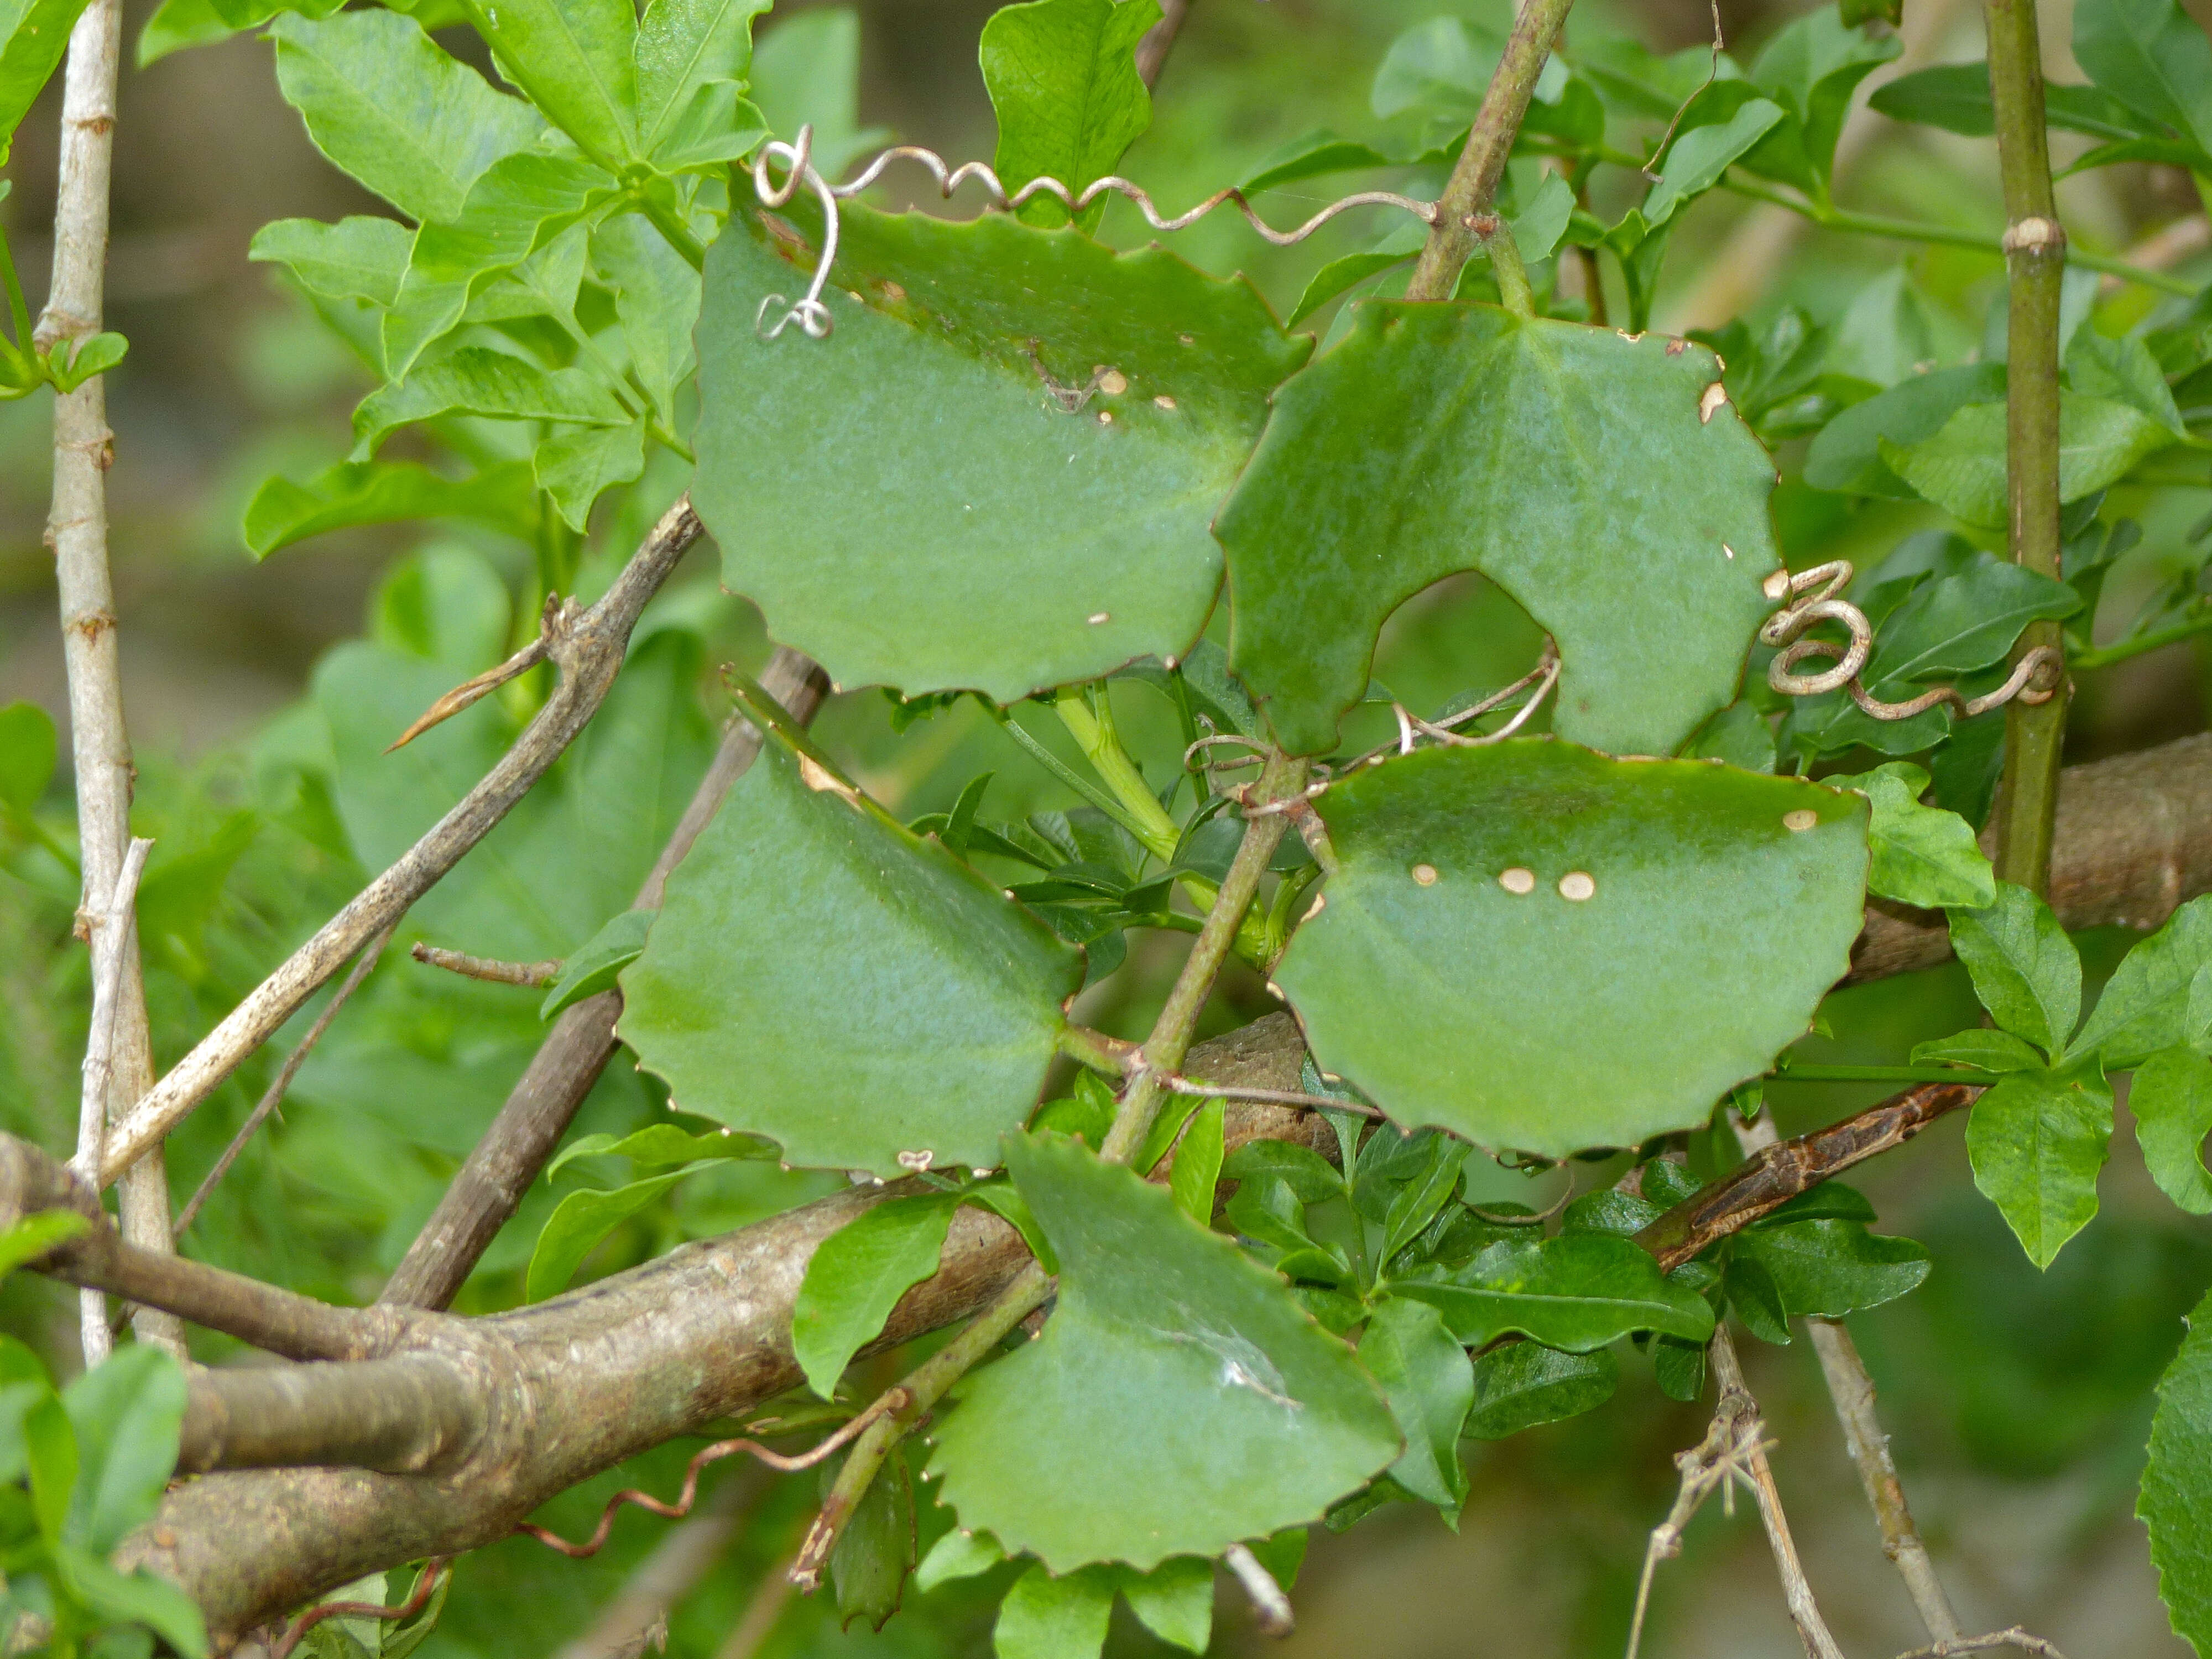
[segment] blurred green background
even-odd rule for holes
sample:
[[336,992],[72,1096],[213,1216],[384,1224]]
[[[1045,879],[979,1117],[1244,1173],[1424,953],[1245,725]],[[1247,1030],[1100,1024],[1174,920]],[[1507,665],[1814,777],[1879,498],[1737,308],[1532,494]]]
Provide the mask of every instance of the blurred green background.
[[[157,1046],[166,1063],[359,884],[447,769],[498,748],[510,708],[382,772],[349,747],[342,642],[365,635],[410,677],[363,719],[395,720],[498,653],[527,603],[527,551],[465,532],[342,532],[254,564],[236,528],[242,502],[272,471],[301,473],[338,457],[367,373],[245,246],[266,220],[375,210],[313,151],[276,92],[266,45],[242,37],[124,76],[108,321],[133,343],[109,391],[118,459],[110,482],[126,701],[141,768],[138,828],[158,837],[143,908]],[[1969,1628],[2025,1623],[2075,1659],[2153,1659],[2184,1651],[2167,1633],[2132,1502],[2154,1379],[2212,1273],[2212,1231],[2157,1199],[2123,1129],[2096,1222],[2039,1276],[1972,1188],[1955,1122],[1863,1172],[1887,1230],[1923,1239],[1938,1264],[1923,1290],[1856,1322],[1920,1521]],[[1607,1408],[1471,1453],[1474,1496],[1455,1534],[1425,1510],[1390,1510],[1341,1538],[1317,1532],[1298,1590],[1298,1635],[1267,1647],[1226,1589],[1216,1650],[1403,1659],[1618,1654],[1647,1534],[1672,1500],[1672,1455],[1703,1433],[1701,1411],[1666,1402],[1635,1363]],[[530,994],[436,977],[395,948],[209,1208],[187,1247],[204,1258],[344,1300],[372,1296],[527,1058],[541,1030]],[[1394,36],[1440,11],[1496,20],[1507,8],[1460,0],[1196,0],[1126,169],[1172,210],[1241,176],[1280,143],[1317,125],[1367,131],[1369,80]],[[2002,291],[1994,256],[1783,231],[1774,214],[1716,192],[1676,238],[1657,317],[1671,330],[1800,305],[1832,321],[1871,277],[1905,266],[1943,350],[1962,355]],[[744,1476],[729,1494],[744,1522],[668,1626],[671,1653],[974,1655],[986,1652],[998,1578],[947,1587],[875,1634],[839,1632],[829,1607],[773,1601],[814,1486]],[[1747,1345],[1794,1525],[1830,1622],[1853,1655],[1894,1654],[1923,1640],[1856,1487],[1809,1352]],[[58,1148],[72,1133],[87,988],[64,871],[16,845],[0,868],[0,1124]],[[869,0],[858,13],[859,119],[959,159],[990,154],[994,130],[975,56],[984,0]],[[577,1638],[669,1526],[632,1510],[600,1559],[571,1565],[524,1540],[467,1558],[429,1656],[551,1655]],[[994,771],[990,816],[1074,803],[999,732],[965,706],[895,733],[885,699],[866,690],[833,699],[819,729],[898,811],[943,811],[975,773]],[[719,592],[703,550],[656,605],[623,707],[671,733],[663,793],[679,805],[725,709],[714,665],[757,665],[766,647],[757,616]],[[1797,1652],[1754,1518],[1713,1505],[1658,1581],[1648,1655],[1721,1659]],[[48,404],[0,404],[0,704],[25,697],[66,714],[45,517]],[[1391,623],[1376,673],[1413,704],[1511,678],[1531,659],[1536,635],[1510,601],[1468,578],[1425,593]],[[1861,116],[1838,194],[1853,206],[1994,230],[2000,222],[1991,147]],[[2134,749],[2203,729],[2208,662],[2182,644],[2087,680],[2071,738],[2075,760]],[[1947,969],[1838,994],[1807,1058],[1881,1061],[1972,1018],[1963,978]],[[811,1195],[825,1180],[738,1165],[695,1178],[595,1253],[586,1274],[610,1271]],[[2198,206],[2180,174],[2123,166],[2061,185],[2076,240],[2120,250]],[[1297,249],[1271,250],[1227,215],[1182,236],[1176,251],[1213,270],[1244,269],[1285,313],[1314,270],[1387,227],[1344,222]],[[1934,509],[1845,503],[1786,484],[1776,508],[1790,560],[1878,557]],[[2186,538],[2208,492],[2167,489],[2142,510],[2148,534],[2106,590],[2108,621],[2205,554]],[[5,222],[37,304],[54,163],[52,93],[15,143]],[[581,871],[616,889],[632,884],[665,825],[615,844],[560,840],[498,854],[544,892]],[[1711,39],[1706,0],[1583,0],[1570,38],[1617,29],[1670,51]],[[1139,1034],[1180,951],[1155,938],[1085,999],[1079,1018]],[[263,1055],[172,1141],[172,1181],[186,1194],[271,1074]],[[74,1299],[20,1277],[0,1291],[0,1322],[74,1366]],[[1979,9],[1960,0],[1906,0],[1916,64],[1979,56]],[[507,939],[463,898],[422,906],[404,935],[492,954],[532,954],[530,923]],[[542,1185],[465,1292],[464,1307],[507,1305],[553,1193]],[[592,1483],[541,1517],[573,1535],[620,1485],[673,1490],[690,1446],[676,1446]],[[665,475],[595,526],[589,572],[605,577],[683,480]],[[641,1121],[659,1097],[619,1060],[586,1109],[580,1130]],[[1837,1117],[1880,1091],[1784,1085],[1773,1092],[1785,1133]],[[1733,0],[1720,9],[1730,49],[1746,59],[1802,3]],[[1147,759],[1172,752],[1164,706],[1125,685],[1122,718]],[[1209,1030],[1274,1006],[1249,977],[1227,983]],[[2041,8],[2051,75],[2071,80],[2065,4]],[[1325,201],[1317,185],[1271,193],[1261,210],[1285,223]],[[1117,202],[1103,234],[1129,246],[1144,227]],[[1122,1613],[1114,1651],[1157,1650]],[[67,830],[67,766],[43,809]],[[2084,941],[2093,969],[2125,946],[2119,937]],[[613,733],[579,772],[616,758]]]

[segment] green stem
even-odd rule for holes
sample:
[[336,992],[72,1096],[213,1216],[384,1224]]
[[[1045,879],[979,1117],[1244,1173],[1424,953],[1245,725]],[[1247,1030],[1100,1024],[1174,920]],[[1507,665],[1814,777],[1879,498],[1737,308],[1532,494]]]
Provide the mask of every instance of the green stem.
[[[2008,227],[2004,240],[2008,271],[2008,484],[2010,554],[2021,567],[2056,579],[2060,574],[2058,313],[2067,242],[2057,217],[2051,176],[2034,0],[1985,0],[1993,104]],[[2046,889],[2069,696],[2062,671],[2055,694],[2039,705],[2015,700],[2008,706],[2006,756],[1996,806],[1997,877],[2042,895]],[[2035,648],[2064,649],[2058,622],[2030,623],[2014,648],[2013,661]]]
[[[1244,834],[1212,908],[1140,1054],[1144,1069],[1127,1091],[1100,1153],[1108,1162],[1129,1163],[1145,1142],[1164,1097],[1164,1078],[1178,1071],[1188,1052],[1199,1018],[1287,823],[1282,812],[1267,812],[1248,817]],[[1308,763],[1271,750],[1252,797],[1260,803],[1289,797],[1303,786]]]
[[33,326],[13,259],[3,234],[0,235],[0,282],[3,282],[15,332],[15,343],[19,350],[27,353],[31,350]]
[[1133,1045],[1085,1027],[1071,1024],[1062,1027],[1056,1042],[1060,1053],[1091,1069],[1111,1076],[1125,1075],[1133,1055]]
[[[1732,173],[1723,185],[1734,193],[1784,208],[1825,228],[1928,245],[1951,246],[2000,254],[2003,252],[2001,235],[1916,221],[1820,206],[1783,191],[1752,183]],[[2198,290],[2184,279],[2133,265],[2115,257],[2069,248],[2067,257],[2070,263],[2167,294],[2192,297]]]
[[2081,653],[2071,659],[2068,666],[2076,672],[2104,668],[2212,629],[2212,609],[2192,619],[2163,629],[2122,639],[2109,646]]
[[705,248],[667,206],[641,192],[635,198],[640,210],[681,257],[696,270],[703,271]]
[[1180,830],[1144,780],[1139,769],[1119,743],[1109,702],[1102,690],[1095,707],[1081,690],[1069,688],[1056,695],[1054,710],[1091,765],[1127,815],[1131,830],[1152,854],[1164,861],[1171,860],[1180,841]]
[[[1056,778],[1150,848],[1152,845],[1148,827],[1138,821],[1113,794],[1079,775],[1015,720],[1009,711],[990,705],[990,714],[1015,742]],[[1170,842],[1164,856],[1171,855],[1174,843]]]
[[1537,313],[1533,292],[1510,224],[1493,214],[1487,222],[1492,228],[1482,234],[1482,243],[1488,254],[1504,309],[1522,319],[1533,319]]
[[1406,293],[1408,300],[1430,301],[1449,298],[1476,244],[1475,218],[1489,209],[1537,82],[1572,0],[1522,0],[1516,22],[1455,167],[1437,204],[1436,218]]
[[1781,1066],[1766,1076],[1769,1082],[1835,1083],[1864,1082],[1931,1083],[1956,1082],[1979,1084],[1991,1075],[1977,1068],[1954,1066],[1872,1066],[1801,1065]]

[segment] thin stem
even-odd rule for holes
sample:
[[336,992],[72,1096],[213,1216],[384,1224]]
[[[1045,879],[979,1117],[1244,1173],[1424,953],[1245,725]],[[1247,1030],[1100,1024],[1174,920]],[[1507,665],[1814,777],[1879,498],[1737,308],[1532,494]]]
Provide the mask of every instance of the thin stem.
[[1948,1066],[1907,1066],[1793,1065],[1782,1066],[1767,1074],[1767,1081],[1821,1083],[1870,1082],[1985,1084],[1993,1080],[1992,1075],[1978,1068]]
[[1488,254],[1504,308],[1517,317],[1529,319],[1537,314],[1533,291],[1510,226],[1494,214],[1488,216],[1489,228],[1480,233],[1485,251]]
[[[2061,575],[2058,313],[2067,243],[2057,215],[2050,169],[2034,0],[1984,0],[1993,103],[2008,225],[2003,241],[2008,269],[2008,488],[2010,556],[2021,567],[2055,579]],[[1996,810],[1997,876],[2041,895],[2046,892],[2069,696],[2063,672],[2052,696],[2039,705],[2016,700],[2008,706],[2006,757]],[[2011,660],[2043,648],[2063,653],[2063,629],[2055,620],[2033,623],[2021,635]]]
[[703,271],[706,248],[665,204],[641,192],[635,198],[639,208],[674,249],[696,270]]
[[521,963],[482,957],[419,942],[412,945],[410,954],[416,962],[472,979],[525,988],[540,988],[558,978],[563,964],[560,959]]
[[[1014,720],[1009,711],[992,707],[988,713],[1014,741],[1051,774],[1140,842],[1150,847],[1149,831],[1111,793],[1082,777]],[[1173,854],[1172,842],[1166,855]]]
[[1516,22],[1458,161],[1439,200],[1430,234],[1406,292],[1408,300],[1431,301],[1449,298],[1475,246],[1475,217],[1489,209],[1537,82],[1572,0],[1522,0]]
[[2212,630],[2212,609],[2186,622],[2118,641],[2109,646],[2083,653],[2072,659],[2069,665],[2076,673],[2103,668]]
[[[1723,183],[1733,193],[1780,207],[1826,229],[1928,245],[1959,246],[1996,254],[2003,253],[2002,236],[1929,222],[1822,206],[1731,173]],[[2183,278],[2137,265],[2118,258],[2069,247],[2067,262],[2166,294],[2192,297],[2198,290]]]
[[1056,714],[1130,819],[1133,832],[1157,858],[1171,860],[1180,840],[1180,830],[1144,780],[1143,775],[1120,743],[1107,694],[1102,690],[1094,706],[1082,690],[1072,688],[1058,693],[1054,704]]
[[27,356],[32,352],[33,327],[16,269],[3,234],[0,234],[0,282],[4,283],[15,347]]
[[[135,899],[152,842],[136,838],[130,844],[112,894],[94,922],[94,983],[86,1055],[83,1060],[77,1146],[71,1167],[81,1175],[95,1180],[104,1157],[117,1012],[130,947],[135,940]],[[113,1346],[103,1291],[88,1288],[80,1291],[80,1325],[83,1362],[88,1368],[106,1358]]]

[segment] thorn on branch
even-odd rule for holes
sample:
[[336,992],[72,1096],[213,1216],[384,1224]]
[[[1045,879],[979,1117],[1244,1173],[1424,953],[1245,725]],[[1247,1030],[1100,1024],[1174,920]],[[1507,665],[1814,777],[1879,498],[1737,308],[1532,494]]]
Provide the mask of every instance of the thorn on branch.
[[410,955],[417,962],[477,980],[527,988],[538,988],[550,984],[559,976],[563,965],[562,959],[548,959],[532,963],[518,963],[481,957],[418,942],[412,946]]
[[502,663],[471,678],[441,697],[383,752],[392,753],[551,657],[584,612],[575,600],[549,594],[544,604],[539,635]]

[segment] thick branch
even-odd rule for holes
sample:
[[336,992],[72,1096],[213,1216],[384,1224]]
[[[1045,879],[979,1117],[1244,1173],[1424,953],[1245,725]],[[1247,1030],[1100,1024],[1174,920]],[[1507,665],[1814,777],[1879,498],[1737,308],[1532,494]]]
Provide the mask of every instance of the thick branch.
[[1537,82],[1572,0],[1522,0],[1516,22],[1453,173],[1437,204],[1437,216],[1406,292],[1410,300],[1449,299],[1479,240],[1477,220],[1491,205]]
[[687,498],[667,512],[599,602],[568,623],[548,652],[562,675],[556,690],[499,763],[404,856],[370,884],[248,996],[143,1097],[111,1137],[105,1178],[112,1179],[190,1112],[363,945],[398,919],[486,835],[556,762],[597,710],[622,665],[630,633],[640,613],[702,531]]
[[[378,1299],[384,1304],[431,1308],[447,1307],[542,1170],[615,1049],[614,1027],[622,1010],[621,993],[612,988],[564,1010],[500,1111],[457,1176]],[[636,908],[659,908],[668,878],[714,816],[732,785],[757,757],[762,735],[749,721],[734,717],[702,781],[637,896]],[[779,648],[763,672],[763,683],[801,726],[811,720],[827,690],[827,679],[815,665],[797,652]]]
[[485,1394],[482,1381],[447,1352],[421,1352],[356,1362],[201,1371],[192,1376],[180,1441],[179,1473],[331,1465],[399,1474],[439,1471],[465,1458],[483,1427]]

